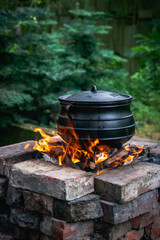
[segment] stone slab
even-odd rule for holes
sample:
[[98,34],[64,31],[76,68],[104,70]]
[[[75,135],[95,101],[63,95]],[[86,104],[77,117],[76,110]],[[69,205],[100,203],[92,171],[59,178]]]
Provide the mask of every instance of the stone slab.
[[[35,150],[33,150],[33,147],[35,143],[35,141],[26,141],[24,142],[18,143],[2,147],[0,147],[0,175],[3,175],[9,177],[10,171],[11,168],[14,163],[16,163],[30,159],[41,158],[42,156],[43,155],[39,152]],[[26,150],[25,147],[28,143],[29,146]]]
[[160,144],[160,142],[155,142],[151,141],[148,139],[139,138],[138,140],[136,137],[134,141],[134,138],[131,139],[131,140],[126,143],[126,144],[130,144],[133,145],[131,144],[135,145],[133,144],[139,145],[143,145],[143,149],[148,152],[149,151],[152,149],[157,148]]
[[143,162],[141,162],[133,165],[134,164],[119,167],[108,172],[95,177],[94,180],[95,190],[96,194],[100,195],[101,199],[113,202],[124,203],[128,202],[136,198],[140,195],[151,190],[153,190],[160,187],[160,166],[156,164]]
[[3,177],[0,177],[0,199],[3,198],[5,198],[5,195],[7,187],[7,180],[8,182],[7,178]]
[[42,160],[30,160],[24,162],[18,163],[13,165],[11,174],[10,183],[13,187],[29,190],[38,193],[50,196],[59,199],[69,201],[86,195],[94,191],[93,182],[93,175],[84,171],[64,166],[55,165],[49,162],[45,162]]
[[11,224],[9,220],[9,214],[5,213],[1,214],[0,215],[0,231],[5,232],[10,232],[11,230]]
[[157,190],[152,190],[154,191],[150,191],[141,195],[137,198],[127,203],[123,204],[119,204],[102,200],[101,199],[101,204],[104,212],[103,221],[109,223],[113,224],[117,224],[125,222],[138,216],[148,212],[152,211],[158,203],[157,200]]
[[23,208],[12,208],[11,211],[10,215],[10,219],[11,223],[16,224],[21,227],[24,228],[32,229],[37,230],[39,228],[39,224],[40,220],[39,215],[36,213],[31,212]]
[[103,223],[103,228],[102,233],[105,238],[105,239],[110,240],[118,240],[129,231],[131,230],[131,225],[129,221],[116,225],[108,224],[107,223]]
[[54,204],[54,216],[58,219],[60,219],[69,222],[76,222],[84,220],[93,219],[95,219],[103,216],[103,213],[102,208],[100,204],[100,201],[99,196],[98,196],[94,194],[89,194],[89,195],[82,197],[72,201],[64,201],[55,199]]
[[160,145],[157,146],[157,147],[150,150],[150,154],[160,157]]
[[9,214],[10,207],[9,209],[9,207],[5,201],[5,199],[1,199],[0,202],[0,214]]
[[16,188],[10,185],[9,184],[7,191],[6,198],[5,198],[7,205],[14,207],[22,206],[23,204],[23,192],[21,191],[24,191],[20,188]]

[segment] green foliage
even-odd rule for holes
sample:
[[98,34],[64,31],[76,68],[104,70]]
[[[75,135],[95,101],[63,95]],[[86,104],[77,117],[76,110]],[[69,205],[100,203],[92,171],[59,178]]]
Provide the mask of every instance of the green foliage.
[[1,97],[0,102],[1,105],[0,110],[1,118],[0,125],[5,126],[9,124],[14,124],[18,122],[29,121],[34,123],[38,121],[41,122],[41,118],[43,117],[44,124],[47,124],[49,120],[49,116],[55,103],[56,98],[54,92],[55,84],[52,71],[56,57],[58,52],[62,51],[63,47],[59,42],[60,34],[55,31],[56,20],[55,22],[53,12],[46,9],[30,8],[19,8],[16,12],[6,11],[1,11],[0,16],[1,19],[0,24],[0,40],[1,44],[0,55],[0,66],[1,64],[0,73],[1,80],[0,85],[0,93]]
[[144,36],[140,34],[135,35],[137,45],[133,47],[130,56],[140,55],[140,66],[137,72],[132,75],[131,80],[131,92],[134,97],[136,101],[133,107],[135,114],[137,120],[146,123],[155,124],[157,128],[160,128],[160,120],[159,122],[160,116],[160,57],[159,59],[160,53],[160,32],[158,26],[154,26],[152,32],[148,36]]
[[[122,78],[126,79],[126,75],[122,70],[122,63],[126,61],[126,60],[114,54],[112,50],[105,49],[104,45],[100,38],[101,35],[107,34],[111,30],[111,26],[103,25],[99,24],[98,20],[105,14],[102,12],[90,12],[79,9],[70,11],[71,15],[74,20],[73,23],[64,24],[61,30],[63,34],[63,43],[65,46],[65,51],[59,55],[59,61],[55,65],[56,69],[56,73],[55,75],[56,79],[62,82],[61,91],[62,87],[67,90],[85,90],[90,89],[92,84],[97,84],[97,86],[104,89],[105,88],[110,87],[108,81],[112,78],[117,79],[117,83]],[[114,86],[118,86],[115,83]]]
[[100,38],[101,35],[107,34],[111,30],[110,26],[100,24],[99,19],[103,18],[105,14],[102,12],[90,12],[79,9],[70,11],[72,21],[63,25],[60,29],[58,29],[53,12],[43,8],[20,8],[13,12],[9,11],[1,11],[0,16],[0,40],[1,44],[0,55],[0,75],[1,79],[0,84],[0,112],[1,116],[0,123],[1,127],[13,124],[25,122],[37,123],[44,125],[52,125],[51,116],[53,111],[58,113],[57,97],[62,94],[67,94],[90,89],[92,84],[97,84],[100,89],[106,89],[120,91],[124,90],[125,80],[127,75],[122,69],[122,64],[126,61],[119,56],[115,55],[113,51],[106,49]]
[[11,90],[7,90],[6,88],[2,88],[0,89],[0,93],[1,99],[0,97],[0,102],[4,109],[7,108],[11,108],[16,106],[17,104],[21,110],[22,108],[23,110],[24,104],[25,103],[29,102],[28,103],[32,101],[32,97],[28,94],[17,92],[19,91]]

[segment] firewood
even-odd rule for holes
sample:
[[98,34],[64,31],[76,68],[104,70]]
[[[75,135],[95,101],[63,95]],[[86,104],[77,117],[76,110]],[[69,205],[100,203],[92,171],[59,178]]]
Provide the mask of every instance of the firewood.
[[118,160],[119,160],[127,155],[130,155],[127,153],[129,153],[123,146],[122,148],[109,157],[104,163],[105,166],[107,166],[112,163]]
[[58,135],[55,136],[48,139],[47,140],[48,144],[51,145],[56,145],[56,146],[60,144],[65,144],[61,137]]
[[75,169],[80,169],[80,168],[77,164],[73,163],[70,157],[66,155],[64,161],[63,162],[65,165]]
[[57,135],[55,136],[50,138],[46,140],[48,144],[50,147],[50,151],[46,153],[51,157],[53,156],[56,157],[57,157],[63,154],[63,147],[65,144],[59,135]]
[[126,157],[130,155],[137,156],[133,154],[136,154],[138,149],[139,149],[139,147],[135,145],[130,145],[129,147],[129,151],[125,149],[125,146],[118,150],[113,154],[105,161],[104,165],[107,166],[112,163],[118,160],[124,159]]
[[90,167],[92,170],[95,169],[96,165],[93,161],[90,161],[89,166],[90,164]]
[[55,164],[58,164],[58,160],[54,157],[53,156],[51,157],[47,154],[43,153],[43,157],[44,161],[49,162],[51,162]]

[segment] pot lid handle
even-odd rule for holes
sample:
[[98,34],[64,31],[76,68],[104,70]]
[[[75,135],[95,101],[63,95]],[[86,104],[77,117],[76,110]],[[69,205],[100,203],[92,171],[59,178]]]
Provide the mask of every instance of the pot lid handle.
[[97,93],[97,89],[96,85],[93,85],[91,91],[93,93]]

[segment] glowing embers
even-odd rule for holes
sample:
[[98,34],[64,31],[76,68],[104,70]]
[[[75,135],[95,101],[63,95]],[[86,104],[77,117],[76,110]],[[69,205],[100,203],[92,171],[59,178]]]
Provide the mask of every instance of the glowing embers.
[[[80,168],[87,171],[92,171],[98,174],[108,171],[110,168],[114,168],[121,165],[125,165],[129,164],[142,153],[143,149],[143,145],[134,145],[130,146],[128,145],[123,146],[119,149],[115,148],[114,149],[108,146],[104,145],[99,145],[99,140],[91,141],[88,136],[88,143],[82,147],[73,128],[72,133],[75,140],[70,139],[70,141],[66,142],[57,134],[54,132],[52,132],[52,137],[46,134],[39,128],[37,128],[33,131],[40,133],[43,139],[36,141],[33,149],[45,153],[51,157],[56,157],[59,165],[66,164],[64,165],[70,166],[74,168]],[[29,146],[25,146],[26,149]]]

